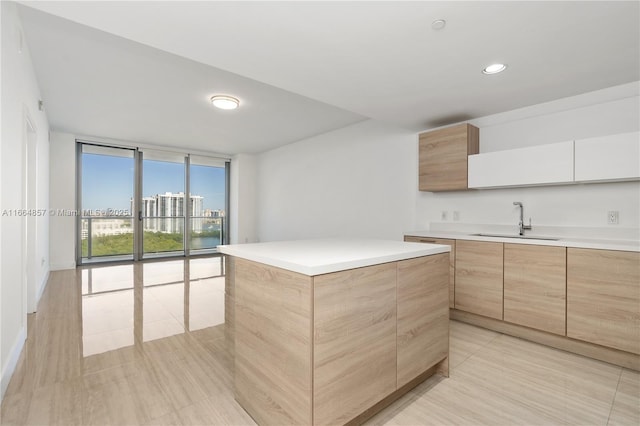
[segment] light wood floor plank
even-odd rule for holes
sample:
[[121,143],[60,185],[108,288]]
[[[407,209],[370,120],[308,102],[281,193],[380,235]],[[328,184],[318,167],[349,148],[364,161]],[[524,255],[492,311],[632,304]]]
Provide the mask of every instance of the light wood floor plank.
[[[83,303],[90,297],[100,299],[100,295],[82,296],[83,271],[52,272],[37,313],[29,316],[28,339],[2,403],[0,421],[2,425],[54,424],[67,425],[256,425],[251,418],[234,399],[232,359],[225,337],[225,325],[221,324],[192,331],[187,328],[188,321],[179,321],[184,329],[179,333],[149,341],[141,334],[128,346],[88,356],[83,355]],[[368,421],[372,425],[550,425],[568,424],[583,425],[640,425],[640,373],[456,321],[450,321],[450,378],[432,377]],[[127,290],[131,302],[125,314],[129,316],[131,334],[146,321],[143,315],[134,316],[131,304],[145,303],[146,292]],[[153,312],[157,319],[175,319],[176,312],[188,312],[197,308],[178,298],[183,307],[171,306]],[[102,306],[113,314],[123,306]],[[224,310],[224,302],[210,308]],[[110,318],[121,319],[117,313]]]

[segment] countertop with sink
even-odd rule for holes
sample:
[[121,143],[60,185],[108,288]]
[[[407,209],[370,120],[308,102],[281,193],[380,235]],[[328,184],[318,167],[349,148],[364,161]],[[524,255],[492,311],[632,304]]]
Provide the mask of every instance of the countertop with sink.
[[600,238],[583,238],[572,236],[555,236],[552,234],[532,232],[528,232],[522,237],[516,232],[511,233],[505,232],[477,231],[427,230],[419,230],[415,231],[407,231],[403,235],[427,238],[482,241],[508,243],[568,247],[612,250],[640,252],[640,240],[635,240]]

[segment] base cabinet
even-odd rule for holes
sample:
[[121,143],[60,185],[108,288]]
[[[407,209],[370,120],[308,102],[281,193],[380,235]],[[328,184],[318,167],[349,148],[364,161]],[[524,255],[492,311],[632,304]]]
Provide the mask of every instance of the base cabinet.
[[566,332],[566,247],[559,247],[517,244],[504,244],[504,320],[516,324],[564,336]]
[[448,294],[449,253],[433,255],[313,276],[309,276],[236,257],[229,265],[228,274],[233,277],[227,283],[233,285],[234,303],[233,330],[235,339],[234,368],[235,397],[242,407],[261,425],[336,425],[360,421],[381,409],[385,401],[396,399],[432,374],[440,373],[448,377],[449,321]]
[[449,279],[448,281],[449,307],[454,309],[455,303],[455,254],[456,240],[450,239],[431,238],[414,236],[404,236],[404,242],[415,242],[445,245],[450,246],[451,250],[449,253]]
[[455,303],[456,309],[501,320],[503,319],[503,243],[456,240]]
[[314,280],[313,411],[314,425],[337,425],[346,423],[391,393],[396,389],[396,279],[397,267],[395,263],[379,265],[317,276]]
[[448,299],[449,265],[449,254],[441,254],[398,262],[397,289],[397,388],[401,388],[448,355],[449,341],[449,309],[442,301]]
[[567,248],[567,336],[573,338],[633,353],[640,354],[640,253],[603,250]]

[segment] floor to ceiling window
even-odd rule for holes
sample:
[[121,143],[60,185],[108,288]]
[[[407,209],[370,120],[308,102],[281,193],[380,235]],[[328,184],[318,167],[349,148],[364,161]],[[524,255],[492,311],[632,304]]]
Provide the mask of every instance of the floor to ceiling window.
[[170,253],[179,255],[184,254],[185,244],[185,223],[187,219],[187,209],[188,203],[185,199],[185,180],[186,156],[167,152],[144,150],[141,154],[142,196],[139,209],[141,213],[142,239],[142,257],[150,257]]
[[211,158],[198,156],[190,156],[189,161],[190,166],[189,171],[190,206],[191,212],[189,248],[193,253],[214,249],[225,240],[225,229],[227,192],[226,187],[227,183],[225,165],[223,161]]
[[154,257],[182,256],[194,254],[215,253],[218,245],[226,243],[228,239],[228,224],[226,220],[228,208],[229,162],[223,159],[157,150],[109,147],[83,142],[78,142],[78,209],[80,213],[78,223],[78,264],[114,260],[138,260]]
[[97,259],[108,260],[132,260],[134,256],[134,222],[130,207],[135,191],[135,150],[100,146],[88,144],[81,144],[79,151],[78,173],[80,182],[78,194],[79,215],[78,244],[81,259],[86,262]]

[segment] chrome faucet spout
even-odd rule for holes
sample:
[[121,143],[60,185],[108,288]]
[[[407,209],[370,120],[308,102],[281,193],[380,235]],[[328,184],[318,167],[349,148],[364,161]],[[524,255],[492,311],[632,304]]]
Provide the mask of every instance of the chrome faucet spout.
[[524,225],[524,210],[523,203],[517,201],[512,203],[515,205],[519,207],[520,209],[520,216],[518,225],[519,227],[519,235],[524,236],[524,231],[526,230],[530,230],[532,229],[531,222],[531,218],[529,221],[529,225]]

